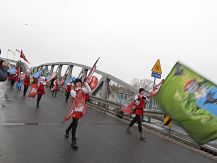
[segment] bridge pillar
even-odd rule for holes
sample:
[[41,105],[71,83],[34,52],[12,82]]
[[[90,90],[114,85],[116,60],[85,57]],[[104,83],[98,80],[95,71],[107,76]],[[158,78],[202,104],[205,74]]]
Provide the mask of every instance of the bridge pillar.
[[70,79],[72,76],[73,65],[69,65],[68,70],[67,78],[65,79]]
[[43,70],[43,75],[46,76],[47,76],[49,72],[48,71],[48,67],[47,64]]
[[82,79],[82,81],[84,81],[87,75],[88,69],[83,68]]
[[50,75],[54,74],[53,73],[54,67],[56,65],[51,65]]
[[60,79],[61,78],[61,74],[62,68],[63,65],[59,65],[57,69],[57,78]]
[[103,99],[107,99],[108,95],[108,91],[110,79],[108,78],[107,77],[103,83],[102,92],[101,96]]

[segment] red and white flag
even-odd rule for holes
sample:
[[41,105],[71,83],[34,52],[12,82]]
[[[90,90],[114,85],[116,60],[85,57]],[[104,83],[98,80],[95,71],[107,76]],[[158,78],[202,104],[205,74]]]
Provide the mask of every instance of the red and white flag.
[[159,84],[155,85],[153,90],[150,94],[151,97],[156,96],[162,85],[164,81],[163,79]]
[[84,81],[88,83],[90,83],[93,75],[96,69],[96,65],[98,61],[100,58],[98,58],[96,62],[95,62],[88,75]]
[[20,52],[20,58],[23,58],[26,62],[30,63],[29,62],[26,58],[22,50]]
[[21,51],[17,49],[15,50],[20,53],[20,58],[23,58],[26,62],[30,63],[29,62],[26,58],[22,50]]

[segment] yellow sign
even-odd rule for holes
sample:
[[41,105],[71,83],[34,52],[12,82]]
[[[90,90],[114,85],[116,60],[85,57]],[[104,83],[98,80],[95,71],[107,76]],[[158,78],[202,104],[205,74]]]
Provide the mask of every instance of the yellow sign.
[[162,68],[161,70],[160,60],[158,59],[151,71],[157,73],[158,74],[162,74]]
[[170,116],[165,116],[164,119],[164,123],[163,121],[164,125],[171,127],[173,123],[172,120],[171,118],[170,120]]

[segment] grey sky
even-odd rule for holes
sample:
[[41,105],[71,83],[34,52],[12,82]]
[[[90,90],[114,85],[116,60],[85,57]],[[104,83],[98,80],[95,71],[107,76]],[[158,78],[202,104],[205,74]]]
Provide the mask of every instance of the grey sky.
[[98,68],[128,82],[134,77],[143,78],[150,78],[150,71],[156,60],[160,58],[163,71],[163,78],[167,75],[177,60],[179,60],[188,65],[213,81],[217,83],[217,75],[216,71],[217,59],[217,0],[111,0],[107,1],[103,0],[20,0],[0,0],[0,45],[3,50],[3,56],[6,56],[6,48],[13,50],[17,48],[23,50],[32,65],[36,65],[41,63],[59,61],[70,61],[85,64],[91,66],[100,55],[101,59]]

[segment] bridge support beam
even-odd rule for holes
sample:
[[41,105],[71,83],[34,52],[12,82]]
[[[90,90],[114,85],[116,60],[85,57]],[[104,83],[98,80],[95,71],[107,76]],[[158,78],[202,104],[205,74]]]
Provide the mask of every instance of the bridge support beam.
[[60,79],[61,79],[61,75],[62,67],[64,65],[59,65],[57,69],[57,78]]
[[84,81],[87,75],[88,69],[83,69],[82,77],[82,81]]
[[67,77],[66,78],[67,80],[71,78],[72,76],[73,65],[69,65],[68,70]]
[[110,79],[108,78],[107,77],[103,83],[102,92],[101,96],[103,99],[107,99],[108,95],[108,91]]
[[43,75],[46,76],[47,76],[49,72],[48,71],[48,67],[47,64],[43,70]]
[[54,66],[56,65],[51,65],[51,68],[49,73],[50,73],[51,76],[53,74]]

